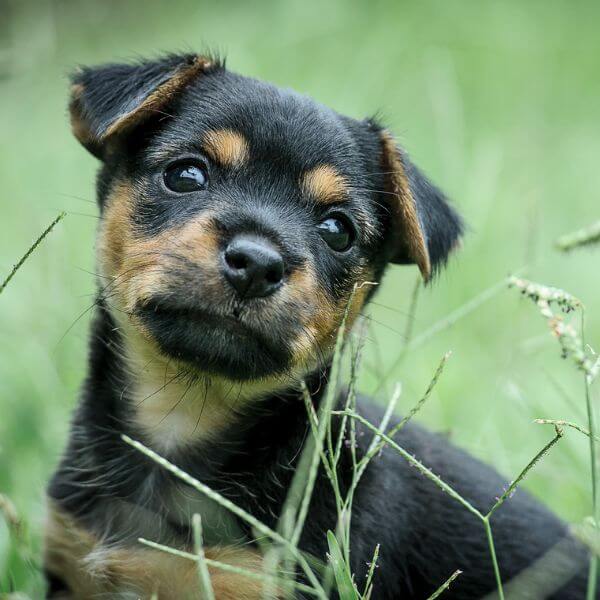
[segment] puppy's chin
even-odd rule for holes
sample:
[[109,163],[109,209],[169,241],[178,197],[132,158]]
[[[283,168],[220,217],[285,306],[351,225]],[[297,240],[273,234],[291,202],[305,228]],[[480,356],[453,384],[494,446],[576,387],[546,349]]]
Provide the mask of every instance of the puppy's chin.
[[162,353],[187,364],[193,369],[205,374],[213,374],[229,380],[240,382],[282,376],[289,371],[292,361],[292,354],[284,338],[276,339],[267,338],[263,333],[252,329],[235,317],[217,315],[202,309],[185,310],[152,303],[136,310],[136,315],[145,331],[155,342]]

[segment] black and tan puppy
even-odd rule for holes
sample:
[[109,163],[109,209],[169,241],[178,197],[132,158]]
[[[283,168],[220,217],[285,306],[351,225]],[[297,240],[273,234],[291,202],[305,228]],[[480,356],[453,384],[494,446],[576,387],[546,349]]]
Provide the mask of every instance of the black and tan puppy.
[[[190,520],[195,511],[203,516],[207,556],[260,572],[263,559],[247,526],[123,442],[122,433],[140,440],[272,527],[277,522],[309,426],[298,386],[305,379],[318,406],[326,382],[336,334],[355,284],[378,281],[389,263],[416,263],[427,280],[459,242],[461,222],[440,191],[427,180],[385,130],[374,121],[349,119],[299,94],[229,72],[215,59],[185,54],[142,63],[85,68],[74,76],[70,109],[75,136],[102,162],[97,184],[101,219],[98,235],[99,294],[91,339],[88,374],[66,452],[50,485],[45,557],[51,597],[78,598],[197,598],[195,563],[147,549],[136,542],[140,536],[186,549],[190,547]],[[362,583],[376,543],[382,546],[373,599],[426,598],[457,568],[464,572],[446,595],[450,598],[479,598],[496,589],[485,533],[479,521],[392,451],[386,450],[367,469],[354,500],[351,559],[357,582]],[[512,597],[583,598],[586,578],[586,552],[569,538],[563,523],[521,491],[493,516],[499,567]],[[403,429],[397,440],[485,513],[506,484],[497,474],[437,436],[411,424]],[[320,477],[300,544],[303,551],[326,561],[326,530],[335,529],[336,509],[328,479]],[[211,577],[217,599],[261,598],[261,585],[251,579],[215,569]],[[374,288],[359,285],[348,319],[353,322]],[[339,471],[342,487],[349,485],[350,457],[343,453]],[[378,410],[361,399],[359,410],[378,423]],[[359,436],[359,455],[365,451],[370,435]]]

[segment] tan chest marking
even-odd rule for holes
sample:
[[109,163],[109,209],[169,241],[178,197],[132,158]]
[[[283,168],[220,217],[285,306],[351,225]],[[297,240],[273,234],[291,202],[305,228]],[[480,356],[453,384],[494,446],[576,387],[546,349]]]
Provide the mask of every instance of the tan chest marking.
[[200,441],[214,439],[233,419],[229,396],[236,392],[230,385],[230,394],[220,386],[191,373],[183,366],[160,355],[157,349],[132,326],[123,325],[127,330],[127,344],[126,357],[131,382],[126,391],[131,407],[134,424],[144,432],[152,447],[159,453],[168,454],[174,449],[191,445]]
[[209,376],[194,375],[187,368],[165,357],[133,325],[123,322],[122,327],[128,344],[125,353],[131,382],[125,392],[131,404],[134,425],[142,429],[152,448],[161,454],[168,455],[173,450],[206,441],[216,440],[239,419],[243,419],[244,410],[249,406],[254,405],[264,396],[289,385],[289,379],[278,377],[262,380],[240,383]]

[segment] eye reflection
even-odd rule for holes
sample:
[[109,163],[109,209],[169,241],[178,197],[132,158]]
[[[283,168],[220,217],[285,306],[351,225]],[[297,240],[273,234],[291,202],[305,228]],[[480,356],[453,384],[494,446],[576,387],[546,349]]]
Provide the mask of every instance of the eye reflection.
[[208,180],[206,169],[201,165],[197,163],[187,162],[181,162],[170,166],[166,169],[163,175],[164,182],[167,188],[172,191],[178,193],[188,193],[200,190],[206,187]]
[[322,221],[317,225],[320,234],[329,247],[338,252],[342,252],[346,250],[351,246],[353,239],[353,233],[352,228],[346,219],[340,216],[330,216]]

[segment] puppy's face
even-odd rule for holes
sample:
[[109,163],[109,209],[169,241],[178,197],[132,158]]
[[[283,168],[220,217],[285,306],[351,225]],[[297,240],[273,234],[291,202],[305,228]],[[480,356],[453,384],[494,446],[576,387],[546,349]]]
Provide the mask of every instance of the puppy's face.
[[131,326],[163,355],[181,361],[196,371],[239,381],[305,373],[329,357],[350,298],[350,325],[388,262],[417,262],[426,279],[435,265],[443,262],[460,235],[460,221],[442,197],[375,123],[345,118],[301,95],[228,72],[210,59],[191,56],[171,57],[159,61],[86,69],[75,76],[71,109],[74,132],[83,144],[104,162],[98,185],[102,219],[99,235],[99,263],[105,282],[104,294],[117,318]]

